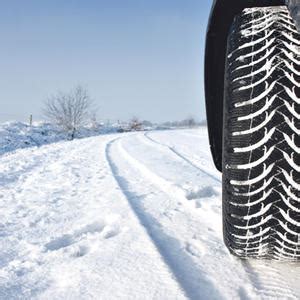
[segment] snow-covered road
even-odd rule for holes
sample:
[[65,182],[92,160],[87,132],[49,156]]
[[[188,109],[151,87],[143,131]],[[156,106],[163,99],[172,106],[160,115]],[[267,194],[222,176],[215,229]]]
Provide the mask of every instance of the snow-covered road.
[[159,131],[109,135],[53,144],[36,148],[22,149],[0,156],[0,299],[300,299],[300,266],[296,264],[283,264],[271,262],[242,261],[229,254],[222,241],[221,194],[221,176],[214,168],[209,151],[206,129]]

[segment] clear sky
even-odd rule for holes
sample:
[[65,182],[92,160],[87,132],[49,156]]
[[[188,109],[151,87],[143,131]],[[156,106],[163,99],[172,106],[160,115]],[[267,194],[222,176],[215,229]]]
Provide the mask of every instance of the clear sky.
[[176,120],[192,115],[201,121],[205,116],[203,81],[203,62],[206,27],[212,0],[42,0],[11,0],[1,2],[0,19],[1,52],[0,59],[0,122],[11,119],[26,120],[31,113],[35,119],[41,119],[42,102],[58,90],[68,91],[77,84],[81,84],[87,88],[98,107],[98,117],[105,119],[127,119],[133,116],[154,121]]

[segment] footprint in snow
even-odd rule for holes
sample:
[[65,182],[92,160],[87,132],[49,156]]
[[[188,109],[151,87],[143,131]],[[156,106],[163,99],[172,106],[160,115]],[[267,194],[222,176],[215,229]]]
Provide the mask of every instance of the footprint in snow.
[[[44,246],[46,251],[56,251],[70,246],[74,244],[82,241],[86,239],[91,235],[100,234],[101,238],[107,239],[111,238],[119,234],[120,232],[119,226],[116,224],[107,224],[103,222],[95,222],[82,227],[70,234],[65,234],[57,238],[50,241]],[[75,257],[79,257],[83,256],[89,252],[89,247],[83,245],[79,245],[73,252]]]
[[194,239],[185,244],[185,250],[191,255],[197,257],[202,257],[206,252],[205,248],[199,240],[194,240]]
[[72,255],[73,257],[77,258],[82,257],[87,254],[90,251],[90,247],[85,245],[80,245],[74,249]]
[[186,194],[186,198],[194,204],[195,208],[202,208],[209,209],[215,212],[219,211],[220,207],[215,205],[215,201],[212,201],[214,197],[219,195],[219,194],[215,188],[210,186],[205,186],[205,187],[190,189]]
[[71,245],[75,242],[74,237],[70,234],[66,234],[62,236],[49,242],[45,245],[45,247],[47,250],[48,251],[55,251],[60,249],[63,248],[67,247]]
[[119,228],[110,226],[106,226],[103,231],[101,235],[104,237],[102,238],[108,239],[112,238],[119,234],[120,232]]
[[204,186],[206,187],[196,188],[195,188],[187,192],[186,197],[189,201],[190,200],[205,198],[209,198],[217,195],[217,192],[210,186]]

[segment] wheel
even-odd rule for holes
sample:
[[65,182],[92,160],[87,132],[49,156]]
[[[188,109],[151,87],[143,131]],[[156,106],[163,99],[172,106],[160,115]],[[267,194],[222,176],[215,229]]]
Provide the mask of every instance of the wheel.
[[258,258],[296,261],[300,259],[300,114],[300,37],[286,7],[247,8],[235,18],[228,37],[227,57],[225,74],[223,144],[223,213],[224,239],[227,246],[232,253],[242,258]]

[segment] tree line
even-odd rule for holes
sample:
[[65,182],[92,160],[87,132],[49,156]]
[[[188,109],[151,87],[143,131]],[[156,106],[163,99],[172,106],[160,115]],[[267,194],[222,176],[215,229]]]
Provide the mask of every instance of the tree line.
[[[47,99],[44,104],[43,113],[49,121],[56,124],[65,132],[69,134],[70,139],[74,139],[77,131],[82,126],[89,120],[96,125],[97,121],[95,111],[96,109],[88,90],[80,85],[79,85],[68,92],[58,92]],[[120,125],[119,132],[130,131],[137,131],[152,127],[164,128],[175,127],[195,127],[201,125],[205,125],[204,122],[197,122],[192,116],[180,121],[168,122],[157,124],[147,121],[142,121],[137,117],[133,117],[130,121],[124,124]]]

